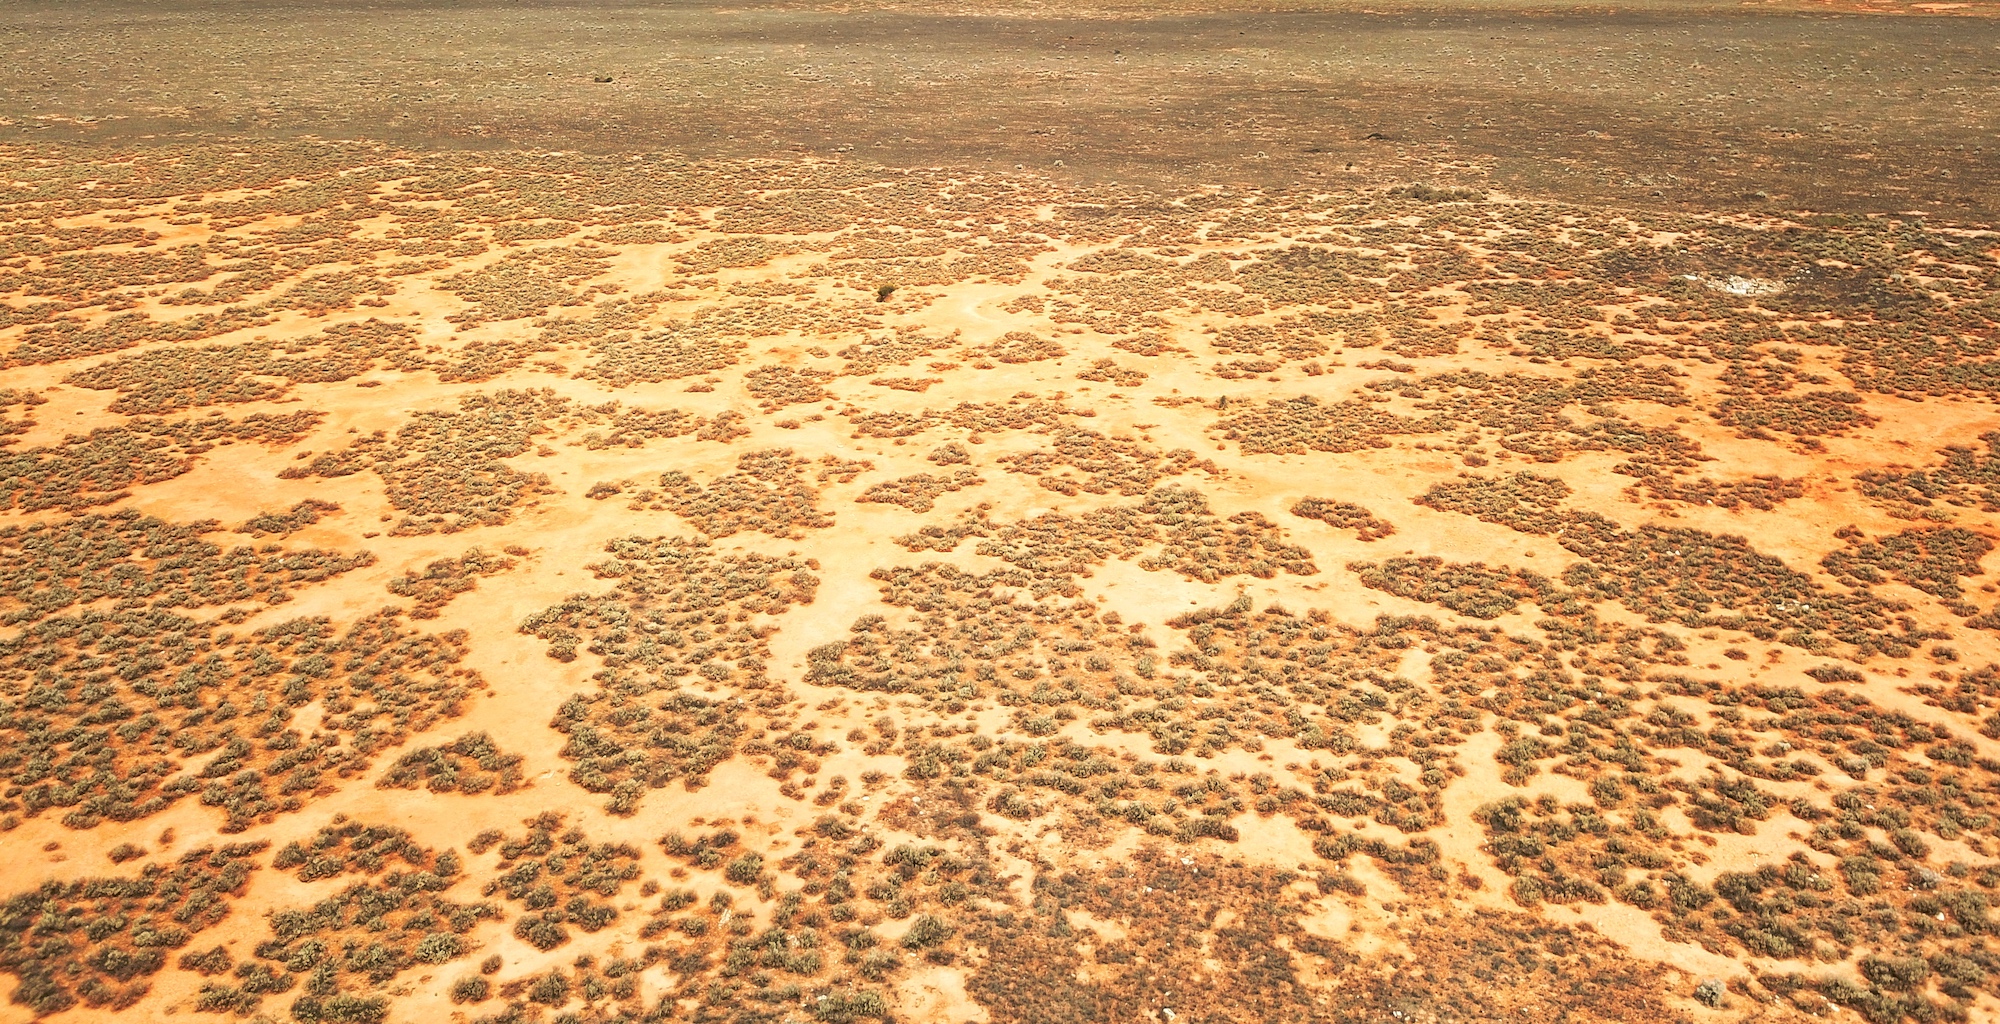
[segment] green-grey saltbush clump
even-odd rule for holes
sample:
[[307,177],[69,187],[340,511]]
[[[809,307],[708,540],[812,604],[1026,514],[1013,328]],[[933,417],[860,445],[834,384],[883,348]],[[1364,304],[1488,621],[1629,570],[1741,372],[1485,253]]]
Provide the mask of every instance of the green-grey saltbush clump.
[[812,460],[796,456],[792,449],[764,449],[740,455],[735,472],[719,476],[704,486],[677,469],[666,472],[659,478],[659,502],[712,538],[724,538],[749,529],[780,537],[800,538],[803,531],[833,526],[833,517],[817,507],[818,490],[801,472]]
[[719,554],[701,540],[632,537],[606,545],[609,558],[590,567],[600,580],[617,581],[608,592],[575,595],[531,617],[519,628],[546,641],[551,659],[573,661],[581,647],[602,659],[595,692],[575,694],[563,703],[550,725],[569,737],[562,754],[576,763],[570,779],[591,792],[608,794],[613,813],[633,814],[643,793],[678,779],[690,789],[703,785],[710,770],[732,756],[746,728],[740,720],[749,708],[779,701],[779,692],[767,674],[769,627],[743,621],[751,615],[780,615],[795,605],[811,604],[819,584],[814,560]]
[[70,435],[59,443],[17,451],[0,449],[0,510],[79,512],[118,501],[130,494],[130,488],[173,479],[190,471],[201,456],[221,446],[243,441],[278,447],[297,442],[325,418],[322,412],[300,412],[277,415],[258,413],[237,421],[216,417],[170,421],[150,417],[134,418],[118,426],[98,427],[84,435]]
[[513,936],[545,952],[569,942],[571,927],[593,934],[613,924],[620,914],[614,902],[625,885],[638,876],[639,849],[627,843],[591,843],[579,829],[564,829],[561,815],[545,813],[527,821],[527,831],[518,838],[481,837],[470,848],[481,854],[497,842],[500,860],[496,874],[482,887],[482,895],[520,904],[524,910],[511,927]]
[[149,863],[134,877],[51,881],[0,900],[0,969],[20,979],[11,1001],[28,1008],[38,1017],[82,1005],[95,1009],[118,1010],[130,1007],[149,991],[152,977],[167,965],[170,956],[231,915],[233,900],[243,896],[265,842],[199,848],[185,853],[170,864]]
[[878,503],[899,505],[913,512],[922,513],[931,511],[938,497],[984,483],[983,479],[970,470],[960,469],[949,477],[926,474],[917,474],[875,484],[855,500],[859,503]]
[[1368,542],[1384,538],[1395,533],[1395,526],[1364,507],[1354,503],[1314,497],[1307,497],[1295,502],[1290,510],[1292,515],[1320,521],[1336,528],[1354,530],[1359,540]]
[[512,559],[490,555],[477,548],[471,548],[462,556],[431,561],[421,573],[399,576],[390,581],[388,588],[391,593],[415,600],[415,607],[410,613],[413,619],[435,618],[442,607],[458,596],[475,588],[478,577],[506,571],[515,564]]
[[464,877],[462,861],[456,851],[421,848],[405,830],[337,817],[308,839],[289,843],[274,854],[271,867],[307,883],[358,876],[314,903],[281,907],[268,913],[269,937],[254,946],[252,955],[226,976],[205,982],[196,1000],[198,1010],[253,1014],[267,995],[296,993],[288,1007],[295,1020],[381,1020],[390,1003],[379,991],[406,971],[444,964],[472,952],[471,932],[480,922],[500,917],[492,903],[460,903],[441,894]]
[[279,474],[283,479],[334,478],[369,469],[380,477],[390,504],[405,515],[390,531],[398,536],[450,532],[508,522],[523,503],[549,489],[547,475],[516,470],[503,461],[528,452],[533,438],[552,431],[551,422],[567,412],[569,403],[550,392],[506,390],[492,394],[475,393],[461,397],[456,410],[429,410],[415,413],[391,436],[378,431],[336,451],[320,454]]
[[1820,564],[1839,581],[1850,587],[1868,587],[1892,579],[1943,599],[1957,599],[1963,594],[1959,579],[1982,574],[1980,562],[1993,548],[1992,542],[1980,534],[1956,527],[1905,530],[1893,535],[1866,541],[1858,529],[1848,528],[1836,533],[1849,546],[1825,555]]
[[423,788],[436,793],[509,793],[524,787],[524,755],[507,753],[499,747],[488,733],[481,731],[466,734],[446,744],[414,748],[399,756],[376,783],[381,788],[411,789]]
[[322,583],[349,571],[373,565],[376,557],[367,552],[345,555],[319,549],[285,549],[274,544],[225,548],[207,539],[220,525],[212,521],[174,523],[126,509],[104,515],[88,514],[66,520],[0,528],[0,598],[11,605],[0,621],[29,623],[73,606],[111,598],[123,608],[197,608],[237,602],[284,604],[296,588]]
[[[408,629],[392,608],[339,629],[326,619],[296,618],[238,636],[158,608],[84,612],[44,618],[0,643],[0,691],[13,705],[3,727],[10,743],[0,762],[10,792],[0,810],[34,816],[56,810],[71,829],[143,819],[192,796],[223,814],[222,831],[233,833],[301,808],[337,780],[363,774],[376,755],[456,714],[485,682],[460,664],[466,654],[465,633],[425,634]],[[296,708],[319,703],[319,724],[310,736],[292,726]],[[87,733],[95,738],[88,751],[72,745]]]
[[248,534],[255,538],[268,534],[283,537],[318,522],[327,515],[340,510],[340,506],[336,503],[315,499],[305,499],[282,513],[263,512],[246,521],[236,532]]
[[1561,502],[1572,490],[1559,478],[1524,471],[1500,478],[1470,476],[1461,482],[1436,484],[1414,500],[1418,505],[1470,515],[1526,533],[1549,534],[1558,531],[1573,518],[1573,514],[1561,509]]

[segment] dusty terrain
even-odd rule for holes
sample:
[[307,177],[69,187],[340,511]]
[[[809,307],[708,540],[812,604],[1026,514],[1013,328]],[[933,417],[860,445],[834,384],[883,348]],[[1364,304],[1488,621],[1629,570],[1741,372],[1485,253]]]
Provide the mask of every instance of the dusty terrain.
[[2000,577],[1987,566],[2000,524],[2000,286],[1992,4],[1654,5],[1605,11],[1123,8],[456,6],[21,5],[0,84],[0,927],[1,1020],[544,1021],[1980,1021],[2000,1018]]

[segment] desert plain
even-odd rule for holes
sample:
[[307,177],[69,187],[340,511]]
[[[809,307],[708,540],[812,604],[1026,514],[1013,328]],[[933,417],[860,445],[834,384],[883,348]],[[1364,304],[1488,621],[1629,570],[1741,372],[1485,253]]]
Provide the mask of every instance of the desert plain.
[[1968,1022],[2000,1020],[2000,360],[2000,5],[1985,2],[1558,5],[509,4],[9,4],[0,71],[0,952],[1,1021],[544,1022]]

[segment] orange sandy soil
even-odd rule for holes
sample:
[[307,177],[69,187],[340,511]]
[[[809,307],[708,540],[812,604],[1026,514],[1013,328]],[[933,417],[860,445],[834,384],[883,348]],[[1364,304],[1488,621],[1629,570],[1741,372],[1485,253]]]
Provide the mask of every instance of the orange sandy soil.
[[[4,969],[21,978],[50,963],[68,1002],[0,1004],[0,1020],[315,1019],[305,969],[265,996],[182,966],[181,955],[221,945],[235,964],[257,963],[274,915],[384,876],[356,866],[310,883],[271,859],[344,816],[465,862],[445,898],[495,907],[442,962],[333,971],[354,1020],[1482,1020],[1997,1019],[2000,961],[1983,910],[2000,875],[2000,756],[1989,548],[1999,514],[1972,473],[1917,500],[1862,476],[1939,467],[1950,444],[1981,460],[2000,416],[1975,370],[1989,366],[2000,236],[1889,219],[1643,214],[1468,190],[1142,190],[832,162],[637,165],[545,154],[486,156],[247,144],[245,163],[175,169],[174,154],[15,149],[0,159],[0,350],[10,496],[61,457],[117,468],[128,456],[78,439],[141,422],[109,406],[150,386],[170,394],[166,420],[319,413],[299,436],[174,450],[177,469],[32,507],[11,496],[0,527],[73,526],[119,510],[202,528],[207,542],[376,556],[274,603],[193,600],[167,610],[236,634],[316,615],[340,630],[387,605],[414,606],[390,584],[474,548],[507,562],[407,629],[464,633],[464,667],[484,683],[343,778],[328,772],[299,801],[234,824],[195,790],[130,820],[76,818],[27,757],[6,762],[4,884],[9,903]],[[529,620],[575,594],[614,594],[607,544],[624,536],[704,538],[713,557],[797,558],[813,589],[786,610],[735,613],[732,625],[768,626],[761,666],[657,677],[640,706],[683,694],[721,702],[743,727],[721,759],[611,807],[551,721],[605,666],[593,612],[570,661]],[[81,986],[96,946],[143,949],[133,929],[37,947],[51,905],[101,912],[63,883],[129,877],[206,845],[268,843],[219,923],[194,931],[98,1007]],[[636,871],[602,893],[616,920],[541,950],[514,930],[524,905],[481,890],[502,855],[468,845],[551,811],[593,843],[631,843]],[[872,615],[893,629],[930,628],[870,572],[929,562],[995,576],[972,591],[1044,610],[1037,628],[960,644],[965,690],[893,683],[925,646],[832,654],[854,673],[814,671]],[[26,611],[60,579],[6,581],[0,735],[55,760],[110,748],[119,773],[135,762],[112,732],[50,744],[37,687],[77,687],[86,668],[39,675],[30,629],[146,607],[146,594]],[[1040,544],[1080,543],[1089,512],[1137,505],[1165,487],[1199,491],[1222,533],[1240,513],[1261,549],[1157,562],[1174,524],[1059,569],[1025,559],[1012,524],[1055,515]],[[781,487],[825,521],[729,528],[671,495],[670,470],[705,488],[769,448],[809,460]],[[512,793],[380,788],[397,756],[475,732],[522,760]],[[478,395],[520,409],[530,388],[551,408],[518,451],[474,457],[398,431]],[[411,329],[338,380],[295,380],[277,362],[230,369],[212,347],[323,344],[328,327],[374,320]],[[40,331],[136,314],[163,323],[233,307],[258,315],[247,327],[46,355]],[[1767,561],[1708,570],[1657,551],[1631,564],[1568,542],[1586,513],[1624,537],[1739,538]],[[1511,480],[1556,480],[1564,532],[1416,500],[1436,486]],[[1575,603],[1521,583],[1485,604],[1380,583],[1383,563],[1429,556],[1465,570],[1526,571]],[[1590,815],[1658,858],[1614,857],[1587,826],[1510,859],[1492,808],[1545,797],[1554,817]],[[1082,746],[1108,766],[1072,788],[974,766],[970,736],[1026,747]],[[477,463],[546,478],[476,523],[426,522],[425,487],[470,500],[460,475]],[[1254,451],[1244,417],[1306,395],[1362,439]],[[1923,724],[1825,735],[1743,700],[1775,686]],[[742,421],[734,437],[659,436],[593,449],[606,404]],[[366,454],[345,475],[279,475],[378,432],[443,468],[405,492]],[[1655,571],[1679,594],[1777,586],[1707,608],[1582,589],[1564,570],[1592,563],[1617,582]],[[1886,385],[1896,350],[1877,310],[1886,294],[1955,341]],[[1724,912],[1731,878],[1800,859],[1812,899]],[[923,510],[859,498],[878,483],[967,468],[979,478]],[[610,368],[617,334],[640,355],[715,343],[716,363],[622,379]],[[662,847],[728,826],[762,863],[737,876]],[[659,890],[692,889],[709,930],[643,935]],[[1873,580],[1838,576],[1839,552],[1956,544],[1932,569],[1884,554]],[[1762,801],[1723,824],[1692,813],[1708,778],[1746,783]],[[1353,503],[1394,528],[1380,539],[1296,513],[1307,498]],[[1784,481],[1767,503],[1671,497],[1660,486]],[[966,402],[1024,409],[1039,399],[1067,410],[1008,426],[943,416]],[[229,532],[310,499],[338,506],[285,536]],[[767,367],[812,371],[823,393],[789,404],[757,389]],[[298,281],[355,270],[380,286],[308,301],[284,298]],[[905,844],[957,860],[871,895]],[[940,552],[898,541],[984,511],[984,531]],[[1775,603],[1889,609],[1857,634]],[[790,857],[853,854],[851,899]],[[584,976],[622,958],[638,965],[634,990],[585,992]],[[317,690],[283,710],[303,737],[333,727]],[[939,412],[905,437],[868,436],[868,414]],[[1705,458],[1649,477],[1629,464],[1673,442]],[[859,349],[909,331],[931,349],[867,365]],[[278,272],[225,302],[183,293],[267,267]],[[1215,814],[1161,809],[1176,787],[1209,780]],[[1531,651],[1444,673],[1442,657],[1478,644]],[[1320,632],[1284,650],[1256,630],[1293,615]],[[1170,875],[1186,893],[1133,912],[1128,891]],[[163,253],[200,264],[169,279],[118,277]],[[484,999],[452,995],[489,955],[501,963]],[[1244,630],[1204,651],[1202,609]],[[1282,282],[1257,274],[1283,253],[1317,255]],[[199,774],[214,749],[170,755],[167,777]],[[265,386],[247,400],[198,385],[206,374]],[[513,262],[530,270],[474,289],[457,277]],[[136,679],[111,658],[116,700],[145,707]],[[410,944],[442,925],[341,933]],[[1620,449],[1585,426],[1614,422],[1649,439]],[[865,929],[893,956],[871,965],[847,952]],[[955,768],[923,769],[929,743],[967,749]],[[559,1001],[517,985],[553,975],[577,979]],[[1686,916],[1669,909],[1683,882],[1710,894]],[[995,357],[1021,337],[1048,345],[1030,362]],[[134,376],[96,369],[180,351]],[[1563,643],[1562,627],[1588,621],[1601,638]],[[1528,304],[1480,282],[1544,288]],[[1617,378],[1596,398],[1548,391]],[[1379,628],[1409,639],[1379,646],[1349,639]],[[1225,338],[1264,325],[1263,353]],[[498,421],[464,420],[468,437],[499,437]],[[1331,693],[1377,698],[1344,716]],[[1522,710],[1550,687],[1580,696]],[[1126,378],[1080,379],[1107,359]],[[1318,671],[1332,690],[1285,689]],[[590,319],[631,298],[627,321]],[[1513,382],[1481,392],[1459,373]],[[962,466],[928,458],[957,442]],[[164,571],[135,549],[115,560]]]

